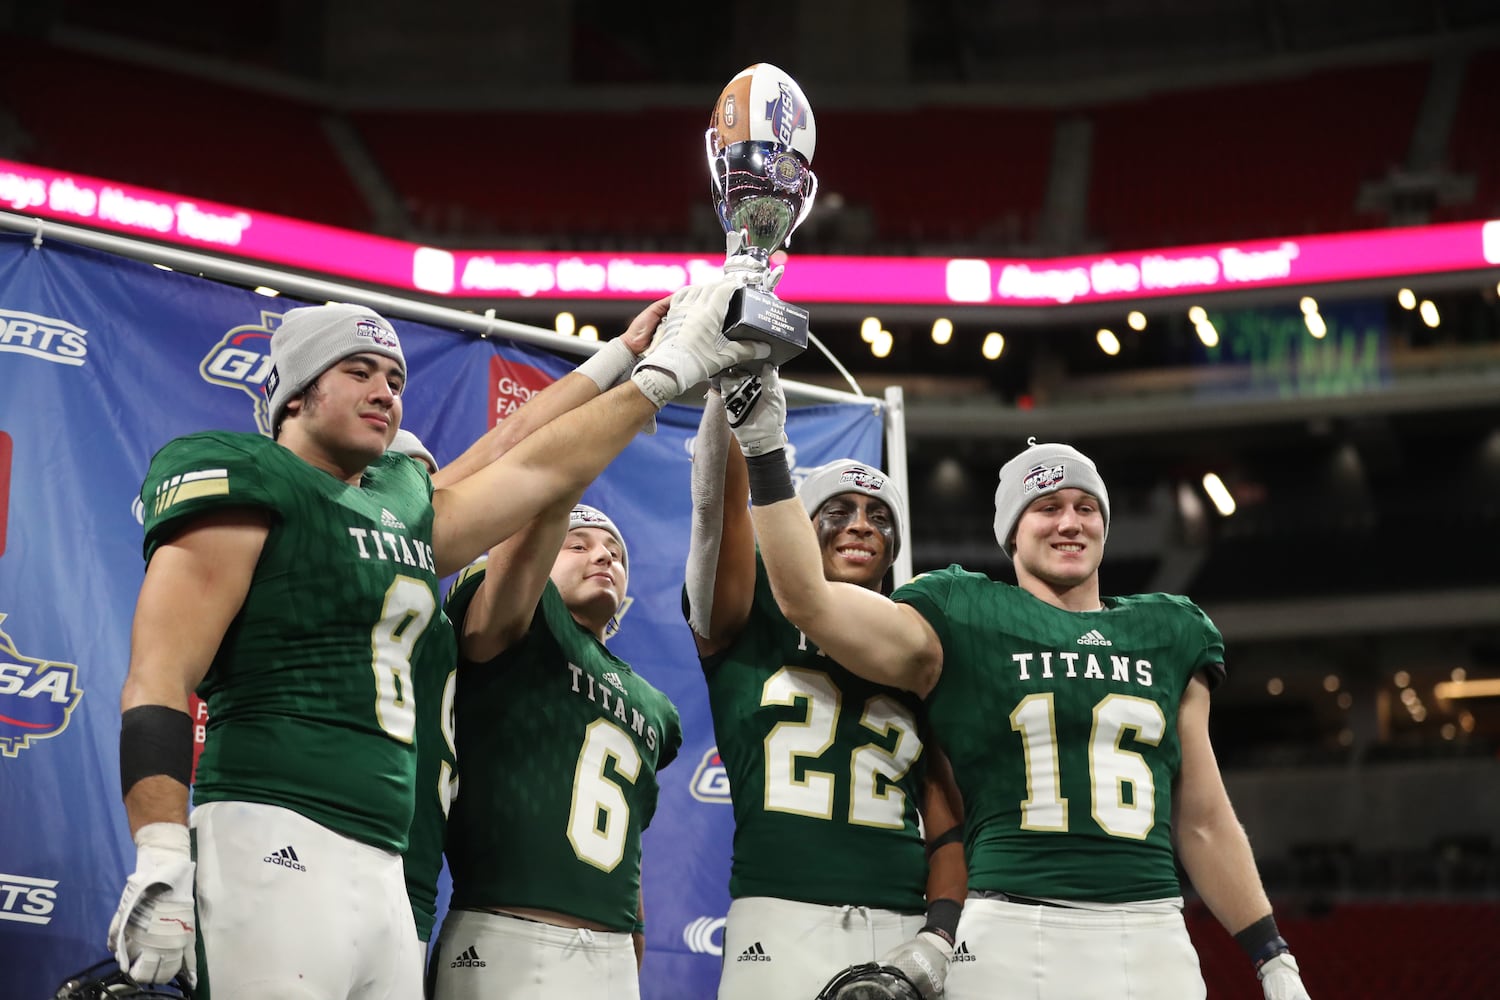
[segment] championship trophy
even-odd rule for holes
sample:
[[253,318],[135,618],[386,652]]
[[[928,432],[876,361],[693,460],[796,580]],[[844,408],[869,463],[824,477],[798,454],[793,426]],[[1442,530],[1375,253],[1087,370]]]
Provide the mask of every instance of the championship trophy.
[[779,365],[805,350],[808,342],[808,311],[780,300],[773,291],[781,270],[770,270],[770,256],[788,242],[791,233],[809,213],[817,190],[816,178],[810,168],[816,140],[815,118],[798,84],[786,73],[767,62],[749,66],[730,81],[718,98],[705,139],[715,209],[727,235],[726,275],[738,276],[744,284],[731,301],[723,331],[732,339],[762,341],[771,347],[769,363]]

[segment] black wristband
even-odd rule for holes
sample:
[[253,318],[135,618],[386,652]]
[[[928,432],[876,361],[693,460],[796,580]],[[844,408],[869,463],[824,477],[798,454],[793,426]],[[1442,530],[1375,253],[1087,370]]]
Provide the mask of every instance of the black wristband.
[[753,506],[767,506],[796,496],[784,448],[779,448],[773,451],[747,458],[749,492]]
[[1288,943],[1280,936],[1273,914],[1269,914],[1233,935],[1235,941],[1251,959],[1256,969],[1274,957],[1289,952]]
[[926,922],[921,932],[931,931],[937,933],[952,946],[956,940],[956,931],[962,911],[962,904],[952,899],[940,898],[930,903],[926,913]]
[[193,751],[193,725],[191,717],[185,712],[164,706],[147,704],[134,707],[122,713],[120,745],[120,776],[122,797],[141,779],[157,775],[165,775],[186,785],[190,785]]
[[926,854],[929,859],[939,849],[950,844],[962,844],[964,837],[964,829],[962,823],[955,825],[943,834],[929,841],[926,845]]

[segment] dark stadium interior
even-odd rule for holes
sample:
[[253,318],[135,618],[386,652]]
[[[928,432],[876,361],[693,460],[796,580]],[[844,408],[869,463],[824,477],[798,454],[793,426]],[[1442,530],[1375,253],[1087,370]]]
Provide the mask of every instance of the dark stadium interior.
[[[819,204],[790,247],[789,272],[798,254],[1067,255],[1500,217],[1500,5],[1490,0],[1083,0],[1065,4],[881,0],[775,7],[583,0],[528,9],[466,3],[423,19],[395,0],[150,5],[57,0],[0,5],[0,156],[446,247],[710,251],[723,239],[709,204],[701,136],[715,92],[744,63],[772,60],[798,77],[817,113]],[[1369,957],[1408,952],[1481,955],[1500,929],[1500,814],[1493,803],[1500,742],[1500,695],[1442,698],[1438,684],[1500,678],[1500,267],[1488,271],[1210,298],[1153,300],[1133,329],[1123,307],[950,311],[952,341],[933,343],[934,310],[819,307],[813,330],[871,394],[895,384],[905,391],[916,570],[957,562],[1005,579],[1010,567],[990,539],[995,470],[1031,436],[1071,442],[1098,460],[1114,506],[1105,592],[1176,591],[1199,601],[1226,633],[1230,678],[1215,696],[1214,738],[1232,795],[1255,836],[1268,886],[1301,908],[1287,910],[1314,996],[1483,995],[1464,967],[1396,983]],[[1200,911],[1193,922],[1213,996],[1257,996],[1230,944]],[[616,328],[635,306],[578,304],[578,320]],[[1357,821],[1324,811],[1333,789],[1377,803]],[[873,357],[859,327],[872,314],[895,336],[889,357]],[[841,387],[839,375],[812,351],[790,376]],[[503,316],[549,326],[557,304],[502,305]],[[1207,472],[1223,478],[1238,509],[1218,514],[1201,485]],[[1186,314],[1201,304],[1221,338],[1207,348]],[[1311,339],[1302,297],[1316,298],[1329,334]],[[1436,325],[1397,299],[1404,288],[1435,306]],[[988,331],[1007,338],[997,361],[979,355]],[[1099,349],[1101,327],[1118,335],[1118,355]]]

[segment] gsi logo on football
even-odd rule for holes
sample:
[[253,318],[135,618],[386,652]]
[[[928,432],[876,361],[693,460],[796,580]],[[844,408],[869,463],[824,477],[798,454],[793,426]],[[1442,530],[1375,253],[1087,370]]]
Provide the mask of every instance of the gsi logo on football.
[[[83,693],[76,683],[77,665],[23,656],[10,636],[0,629],[0,755],[14,757],[37,741],[55,736],[64,731]],[[0,612],[0,625],[8,615]]]
[[200,375],[207,382],[242,391],[251,398],[257,429],[268,437],[271,433],[269,403],[263,388],[272,370],[269,348],[272,332],[283,321],[279,313],[262,311],[259,324],[247,324],[230,329],[209,351],[200,364]]
[[57,881],[33,877],[0,873],[0,919],[31,924],[46,924],[50,922],[57,897]]

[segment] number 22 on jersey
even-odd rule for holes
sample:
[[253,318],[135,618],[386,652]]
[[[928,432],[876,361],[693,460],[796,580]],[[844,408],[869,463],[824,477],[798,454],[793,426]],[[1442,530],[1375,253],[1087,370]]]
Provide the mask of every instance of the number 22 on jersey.
[[[805,706],[803,718],[778,722],[764,740],[765,809],[833,821],[835,773],[808,768],[797,778],[799,758],[819,758],[834,745],[842,696],[826,672],[805,668],[783,667],[764,681],[761,705]],[[905,824],[905,794],[896,786],[922,751],[912,715],[891,697],[877,695],[866,700],[860,719],[861,726],[884,739],[895,733],[895,745],[890,751],[872,742],[856,747],[850,755],[848,823],[855,825],[900,829]]]

